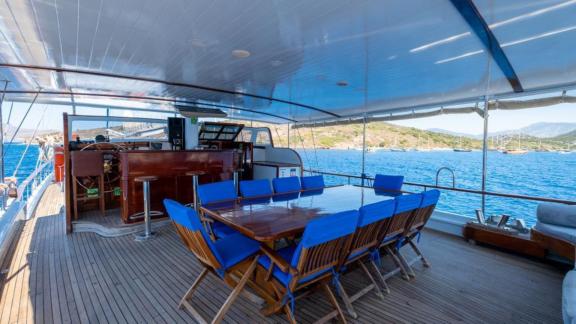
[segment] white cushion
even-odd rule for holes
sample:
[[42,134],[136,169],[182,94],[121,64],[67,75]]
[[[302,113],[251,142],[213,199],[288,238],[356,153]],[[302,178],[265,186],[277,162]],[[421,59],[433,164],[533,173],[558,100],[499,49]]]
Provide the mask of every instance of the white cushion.
[[555,203],[542,203],[538,205],[537,212],[537,217],[538,221],[549,224],[569,227],[576,228],[576,205],[570,205]]
[[563,290],[562,305],[564,324],[576,324],[576,270],[573,270],[568,273],[564,279],[563,284]]

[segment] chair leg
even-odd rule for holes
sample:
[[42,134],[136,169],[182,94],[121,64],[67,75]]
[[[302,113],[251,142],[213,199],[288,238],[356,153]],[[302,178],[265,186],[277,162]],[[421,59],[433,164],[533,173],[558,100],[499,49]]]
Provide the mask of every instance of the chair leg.
[[336,298],[330,289],[330,288],[327,283],[325,283],[322,285],[325,291],[328,296],[330,301],[336,309],[338,315],[342,321],[343,323],[347,323],[346,319],[343,313],[341,308],[336,299]]
[[430,267],[430,263],[428,261],[423,255],[420,250],[414,242],[410,239],[408,242],[412,248],[422,261],[424,267]]
[[189,299],[199,284],[209,272],[209,271],[206,267],[195,280],[194,282],[186,293],[181,300],[178,306],[181,309],[186,301]]
[[415,274],[411,266],[410,265],[401,253],[400,250],[401,249],[394,249],[393,252],[395,252],[397,255],[401,263],[404,264],[405,269],[409,276],[413,278],[415,277]]
[[341,298],[344,303],[345,306],[348,313],[352,318],[356,319],[359,317],[358,316],[354,309],[352,305],[352,301],[341,283],[340,280],[335,280],[338,291]]
[[291,324],[295,324],[297,323],[294,317],[294,313],[293,315],[289,305],[287,304],[285,304],[283,308],[284,308],[288,321]]
[[104,190],[105,192],[104,185],[104,177],[105,176],[101,175],[99,177],[99,200],[100,210],[102,214],[102,216],[105,216],[105,195]]
[[394,252],[389,246],[386,246],[385,249],[392,258],[395,264],[399,269],[402,275],[402,278],[406,280],[409,280],[410,278],[408,274],[408,273],[404,267],[404,266],[398,257]]
[[258,260],[258,256],[256,256],[236,286],[228,297],[223,305],[218,312],[215,317],[212,321],[213,324],[221,322],[224,316],[234,301],[240,293],[246,284],[253,272],[256,268]]
[[380,287],[366,266],[363,262],[359,262],[359,263],[361,267],[372,283],[373,286],[376,291],[377,296],[383,299],[384,297],[384,295],[381,290]]
[[384,288],[387,294],[391,293],[390,292],[390,290],[383,276],[375,262],[371,260],[370,262],[372,265]]

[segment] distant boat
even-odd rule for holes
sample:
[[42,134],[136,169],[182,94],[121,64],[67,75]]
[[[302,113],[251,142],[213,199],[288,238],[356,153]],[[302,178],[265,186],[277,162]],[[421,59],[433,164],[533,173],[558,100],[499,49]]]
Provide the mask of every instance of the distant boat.
[[401,148],[393,147],[388,150],[391,152],[404,152],[407,150],[403,148]]
[[452,150],[455,152],[471,152],[472,150],[468,148],[464,148],[462,145],[462,136],[459,136],[459,138],[458,147],[457,147]]
[[520,149],[512,149],[508,150],[505,150],[501,153],[505,154],[509,154],[516,155],[525,154],[529,152],[528,150]]

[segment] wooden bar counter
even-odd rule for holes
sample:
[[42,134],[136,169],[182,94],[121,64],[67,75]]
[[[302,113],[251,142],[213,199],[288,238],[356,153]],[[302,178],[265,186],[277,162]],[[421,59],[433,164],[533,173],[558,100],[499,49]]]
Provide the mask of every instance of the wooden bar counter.
[[121,178],[120,185],[122,192],[121,215],[124,223],[130,223],[142,220],[142,217],[134,217],[134,215],[143,211],[142,184],[134,181],[137,176],[157,176],[158,180],[150,184],[151,210],[165,212],[162,202],[166,197],[184,203],[190,203],[193,199],[192,177],[185,174],[192,171],[199,171],[203,173],[199,178],[199,184],[232,179],[234,171],[238,168],[239,154],[236,150],[209,150],[187,151],[152,151],[137,150],[119,152]]

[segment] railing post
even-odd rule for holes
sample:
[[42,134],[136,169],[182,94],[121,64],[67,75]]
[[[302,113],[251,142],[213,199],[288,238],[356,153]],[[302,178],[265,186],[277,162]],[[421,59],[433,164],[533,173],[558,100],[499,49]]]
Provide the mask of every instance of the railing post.
[[486,193],[487,171],[487,165],[488,143],[488,120],[489,114],[488,110],[489,106],[489,102],[488,97],[485,97],[484,105],[483,122],[484,120],[483,129],[483,138],[482,173],[482,212],[485,216],[486,212],[485,208],[486,206],[486,198],[485,191]]

